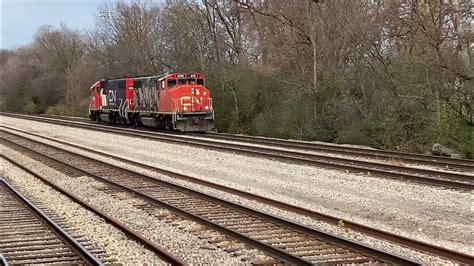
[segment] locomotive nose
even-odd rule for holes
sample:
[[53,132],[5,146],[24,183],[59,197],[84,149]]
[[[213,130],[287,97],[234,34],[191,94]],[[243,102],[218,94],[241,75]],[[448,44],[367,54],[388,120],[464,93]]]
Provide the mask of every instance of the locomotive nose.
[[[181,86],[182,95],[180,99],[180,104],[183,108],[181,109],[185,112],[209,112],[211,109],[211,100],[209,97],[209,93],[207,89],[203,86],[199,85],[186,84]],[[198,120],[196,123],[200,123]]]
[[206,91],[204,89],[197,87],[192,86],[191,88],[190,86],[190,92],[192,96],[206,96]]

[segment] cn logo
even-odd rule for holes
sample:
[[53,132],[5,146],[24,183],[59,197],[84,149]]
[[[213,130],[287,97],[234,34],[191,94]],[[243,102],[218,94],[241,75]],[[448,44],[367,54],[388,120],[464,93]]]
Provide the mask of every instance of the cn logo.
[[109,104],[111,105],[115,104],[116,100],[116,92],[114,91],[109,91]]

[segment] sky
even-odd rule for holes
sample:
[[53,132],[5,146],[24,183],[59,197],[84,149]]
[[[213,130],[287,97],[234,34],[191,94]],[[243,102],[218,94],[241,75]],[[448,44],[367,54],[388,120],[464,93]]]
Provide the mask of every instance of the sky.
[[98,12],[98,8],[104,0],[0,0],[1,4],[0,10],[1,16],[0,29],[1,27],[0,42],[2,49],[11,49],[18,48],[31,42],[36,32],[39,27],[46,24],[58,27],[61,22],[67,24],[69,28],[83,30],[92,29],[95,23],[95,16]]

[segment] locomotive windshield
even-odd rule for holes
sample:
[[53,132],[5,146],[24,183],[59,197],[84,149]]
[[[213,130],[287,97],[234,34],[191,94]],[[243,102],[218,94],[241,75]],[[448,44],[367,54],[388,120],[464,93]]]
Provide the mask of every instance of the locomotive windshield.
[[[178,77],[178,79],[173,79],[171,78],[167,79],[167,84],[168,89],[173,87],[177,85],[186,85],[184,84],[197,85],[204,86],[204,79],[200,78],[192,77],[185,78],[181,77]],[[183,76],[185,75],[180,75]]]
[[175,79],[168,79],[167,81],[168,89],[173,87],[177,84]]

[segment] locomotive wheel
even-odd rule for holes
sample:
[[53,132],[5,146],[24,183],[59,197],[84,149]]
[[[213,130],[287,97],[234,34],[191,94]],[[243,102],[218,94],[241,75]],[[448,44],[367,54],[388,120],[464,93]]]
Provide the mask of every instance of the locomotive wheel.
[[109,122],[110,120],[109,124],[115,124],[116,122],[116,117],[112,114],[114,113],[110,113],[109,116]]
[[165,129],[169,130],[173,130],[173,125],[171,119],[172,118],[167,118],[165,121]]
[[133,126],[135,127],[139,127],[140,125],[140,117],[137,115],[134,116],[132,122],[133,120]]

